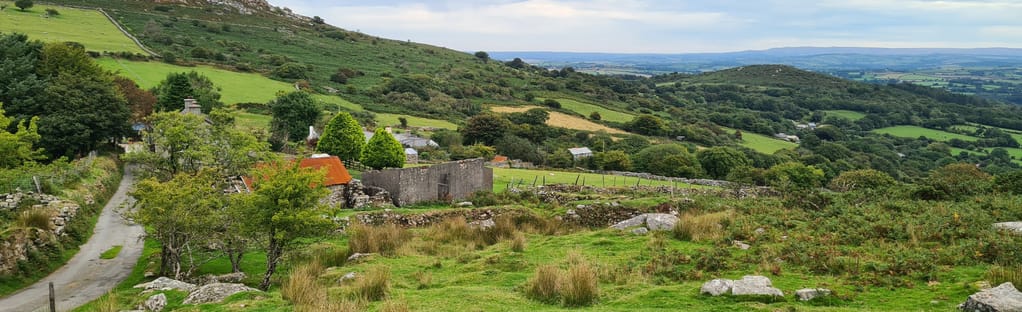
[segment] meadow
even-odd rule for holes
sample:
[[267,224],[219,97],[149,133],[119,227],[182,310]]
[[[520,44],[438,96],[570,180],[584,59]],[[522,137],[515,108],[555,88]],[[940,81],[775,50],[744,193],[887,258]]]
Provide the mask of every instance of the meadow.
[[407,115],[394,114],[388,113],[376,113],[376,119],[379,126],[400,126],[400,119],[398,118],[405,117],[409,127],[427,127],[443,129],[456,130],[458,129],[458,125],[444,120],[432,119]]
[[600,187],[617,187],[638,185],[647,186],[674,186],[680,188],[703,188],[702,186],[673,182],[612,175],[606,175],[594,173],[586,173],[529,169],[501,168],[493,168],[493,192],[503,192],[510,184],[519,187],[538,185],[560,184],[581,185]]
[[[555,98],[561,105],[562,108],[575,112],[587,117],[593,112],[598,112],[603,120],[614,122],[624,123],[632,121],[634,119],[635,115],[614,110],[611,110],[601,106],[583,102],[572,99],[562,98]],[[545,98],[538,98],[535,100],[543,102]]]
[[[0,1],[0,4],[6,5],[7,9],[0,11],[0,31],[22,33],[28,35],[30,39],[46,42],[77,42],[83,45],[88,51],[103,52],[126,52],[142,54],[147,54],[98,11],[40,4],[39,3],[23,12],[14,6],[12,2]],[[55,9],[60,13],[56,16],[47,16],[45,9]]]
[[[759,134],[743,131],[739,145],[743,146],[764,154],[772,154],[783,149],[789,149],[797,147],[799,144]],[[729,128],[723,128],[733,135],[736,130]]]
[[844,110],[824,110],[823,112],[828,116],[834,116],[844,118],[852,121],[856,121],[865,117],[866,115],[863,113],[854,111]]
[[966,141],[977,141],[978,138],[970,136],[931,129],[915,126],[893,126],[895,127],[890,127],[872,130],[872,132],[882,134],[888,134],[897,137],[913,138],[924,137],[938,141],[948,141],[952,139],[958,139]]

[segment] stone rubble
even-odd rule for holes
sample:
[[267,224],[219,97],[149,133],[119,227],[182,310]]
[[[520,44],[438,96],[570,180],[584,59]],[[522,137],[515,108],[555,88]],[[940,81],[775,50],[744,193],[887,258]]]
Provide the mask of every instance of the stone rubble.
[[237,293],[251,291],[259,291],[259,290],[245,286],[244,284],[226,283],[213,283],[211,284],[205,285],[190,293],[183,303],[184,304],[196,304],[221,302],[226,298]]

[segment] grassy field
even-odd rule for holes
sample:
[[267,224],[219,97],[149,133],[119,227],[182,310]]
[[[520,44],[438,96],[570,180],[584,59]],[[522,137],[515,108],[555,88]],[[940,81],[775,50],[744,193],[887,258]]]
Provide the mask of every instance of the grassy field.
[[[602,120],[625,123],[631,121],[635,116],[631,114],[608,109],[594,104],[580,102],[572,99],[560,98],[554,99],[559,102],[563,108],[580,114],[587,117],[593,112],[598,112],[600,115]],[[538,101],[546,100],[543,98],[537,98]]]
[[[783,149],[797,148],[798,144],[791,142],[759,134],[743,131],[742,138],[740,145],[754,150],[761,153],[768,154],[772,154]],[[725,128],[731,134],[735,133],[735,129]]]
[[405,117],[410,127],[428,127],[445,129],[456,130],[459,125],[443,120],[433,119],[404,115],[385,113],[376,113],[376,119],[379,126],[396,126],[400,125],[399,117]]
[[[251,102],[256,103],[265,103],[275,98],[277,93],[281,91],[289,92],[295,90],[291,84],[270,79],[264,76],[254,73],[242,73],[206,66],[185,67],[158,62],[129,61],[109,58],[101,58],[96,60],[105,69],[113,71],[133,80],[143,88],[152,88],[161,82],[169,73],[195,71],[206,76],[221,89],[221,100],[227,104]],[[355,111],[363,111],[362,107],[336,96],[331,96],[318,94],[314,96],[318,101],[335,105],[342,108]]]
[[[999,147],[1007,151],[1010,156],[1011,156],[1013,160],[1022,160],[1022,149],[1018,148],[1013,148]],[[985,153],[990,153],[991,151],[995,149],[996,148],[984,148]]]
[[[37,3],[31,8],[24,12],[15,7],[12,2],[0,1],[4,5],[8,8],[0,12],[0,32],[16,32],[28,35],[29,39],[47,42],[64,42],[71,41],[81,43],[89,51],[129,52],[134,53],[147,54],[119,30],[105,17],[97,11],[47,5]],[[59,11],[59,16],[46,17],[45,11],[48,7]]]
[[[553,127],[558,127],[570,129],[596,132],[599,131],[604,131],[611,134],[627,134],[623,130],[612,128],[578,117],[558,112],[549,112],[549,118],[546,124]],[[495,112],[502,113],[523,112],[533,108],[540,108],[537,106],[518,106],[514,107],[502,106],[495,106],[490,109]]]
[[866,115],[863,113],[854,111],[844,110],[825,110],[826,115],[831,116],[835,116],[845,118],[854,121],[864,118]]
[[893,126],[895,127],[890,127],[872,130],[873,132],[883,134],[889,134],[898,137],[913,138],[924,137],[938,141],[948,141],[955,138],[966,141],[977,141],[979,138],[954,133],[914,126]]
[[680,188],[706,188],[702,186],[668,181],[661,181],[629,177],[588,173],[554,171],[525,169],[493,168],[494,192],[500,192],[506,189],[509,184],[528,186],[536,185],[547,184],[575,184],[601,187],[622,186],[646,185],[661,186],[676,186]]

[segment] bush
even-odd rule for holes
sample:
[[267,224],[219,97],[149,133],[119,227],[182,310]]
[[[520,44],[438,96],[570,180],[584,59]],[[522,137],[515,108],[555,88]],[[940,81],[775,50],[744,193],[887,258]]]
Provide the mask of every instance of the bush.
[[997,191],[1012,194],[1022,194],[1022,170],[1019,170],[1002,174],[995,176],[993,184]]
[[401,168],[405,162],[405,156],[404,149],[401,144],[389,133],[382,128],[377,128],[373,136],[369,141],[361,158],[361,163],[374,169],[393,168]]
[[558,109],[562,107],[560,103],[557,101],[553,99],[547,99],[543,101],[543,104],[548,107]]
[[861,190],[878,190],[894,186],[897,182],[889,175],[883,172],[871,169],[866,169],[862,170],[855,170],[843,172],[831,181],[829,188],[835,191],[843,192]]
[[48,9],[45,9],[46,14],[50,16],[59,16],[60,14],[56,9],[50,8],[46,8]]
[[340,112],[332,118],[325,128],[316,149],[321,152],[337,156],[343,160],[347,161],[360,159],[366,144],[365,137],[359,124],[352,115],[346,112]]
[[271,74],[278,77],[286,79],[308,79],[308,75],[307,72],[311,70],[308,66],[301,64],[293,62],[289,62],[283,64],[272,70]]
[[602,120],[602,117],[599,112],[595,111],[593,111],[589,116],[590,119],[596,121]]
[[917,193],[918,196],[923,199],[955,199],[984,193],[990,190],[991,186],[991,177],[977,168],[974,164],[958,163],[956,164],[950,164],[932,171],[923,184],[924,190]]
[[561,273],[559,269],[551,265],[544,265],[537,268],[535,275],[529,282],[526,291],[526,296],[535,300],[547,303],[556,303],[560,298],[560,278]]
[[599,296],[598,283],[596,272],[588,264],[580,263],[571,267],[568,271],[561,285],[561,295],[563,299],[564,305],[571,307],[588,306],[596,302]]
[[390,272],[386,267],[378,266],[374,266],[357,278],[353,285],[353,297],[358,300],[369,301],[378,301],[384,299],[389,291],[389,282]]
[[348,244],[350,252],[365,253],[371,253],[392,254],[410,238],[410,234],[404,229],[394,224],[390,224],[379,226],[369,226],[359,223],[354,223],[348,228],[349,238]]

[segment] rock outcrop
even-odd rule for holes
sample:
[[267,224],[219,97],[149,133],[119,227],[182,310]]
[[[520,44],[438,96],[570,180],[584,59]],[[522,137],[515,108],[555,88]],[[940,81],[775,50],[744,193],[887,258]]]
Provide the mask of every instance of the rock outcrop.
[[1022,292],[1019,292],[1011,282],[1006,282],[996,287],[983,290],[974,294],[969,296],[966,302],[960,305],[959,309],[969,312],[1022,312]]
[[795,292],[796,297],[801,301],[809,301],[818,298],[826,297],[831,295],[832,291],[828,289],[820,288],[807,288],[803,289],[800,289]]
[[143,308],[147,311],[151,311],[158,312],[162,311],[167,304],[167,296],[161,293],[149,297],[143,304]]
[[670,230],[674,228],[675,224],[679,221],[678,217],[672,214],[660,213],[645,213],[617,223],[611,226],[611,228],[622,230],[645,225],[646,228],[652,231],[661,230]]
[[251,291],[259,291],[256,289],[248,287],[243,284],[223,283],[213,283],[211,284],[205,285],[190,293],[183,303],[186,304],[196,304],[222,302],[226,298],[237,293]]
[[188,292],[194,291],[197,287],[196,285],[180,281],[166,277],[160,277],[148,283],[144,283],[133,286],[133,288],[139,288],[143,289],[143,292],[166,290],[176,290]]
[[714,279],[703,284],[700,290],[700,294],[708,294],[712,296],[718,296],[728,294],[735,296],[753,296],[784,297],[783,293],[780,289],[774,288],[769,278],[762,276],[744,276],[741,280],[718,279]]

